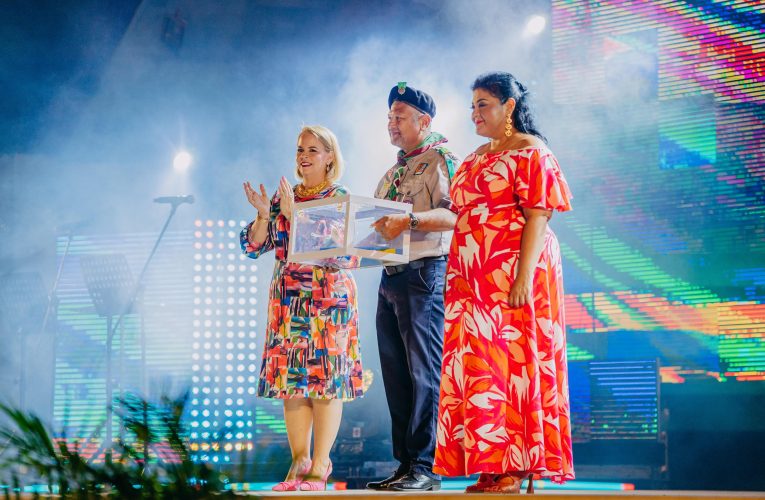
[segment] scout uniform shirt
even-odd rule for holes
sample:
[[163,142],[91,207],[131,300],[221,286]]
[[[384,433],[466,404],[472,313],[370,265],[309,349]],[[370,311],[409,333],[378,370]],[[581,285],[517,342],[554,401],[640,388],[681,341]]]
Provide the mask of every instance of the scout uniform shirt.
[[[402,170],[402,165],[398,164],[389,169],[379,183],[375,192],[375,197],[381,199],[390,199],[391,187],[395,181],[399,181],[393,200],[413,204],[412,212],[422,212],[438,208],[454,209],[449,193],[451,176],[460,162],[455,155],[439,144],[446,141],[443,139],[421,153],[405,159],[406,165]],[[431,232],[412,230],[410,234],[410,246],[409,251],[410,261],[428,257],[448,255],[453,231]]]

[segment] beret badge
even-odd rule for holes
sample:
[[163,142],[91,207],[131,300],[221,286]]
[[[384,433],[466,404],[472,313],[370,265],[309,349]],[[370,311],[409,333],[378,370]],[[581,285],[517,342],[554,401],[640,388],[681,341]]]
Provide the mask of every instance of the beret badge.
[[431,96],[420,90],[407,86],[407,82],[399,82],[394,86],[390,90],[388,98],[388,108],[390,108],[394,102],[399,101],[413,107],[419,111],[434,117],[436,110],[435,104]]

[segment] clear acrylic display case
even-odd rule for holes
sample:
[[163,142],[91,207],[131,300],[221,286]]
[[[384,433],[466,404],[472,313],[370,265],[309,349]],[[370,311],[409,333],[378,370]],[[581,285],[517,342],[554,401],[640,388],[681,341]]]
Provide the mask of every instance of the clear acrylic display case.
[[309,201],[295,204],[291,222],[288,261],[308,264],[342,268],[354,268],[401,264],[409,261],[409,247],[410,231],[406,230],[393,240],[389,241],[385,240],[371,227],[372,223],[386,215],[395,214],[408,214],[411,210],[411,204],[352,195],[342,196]]

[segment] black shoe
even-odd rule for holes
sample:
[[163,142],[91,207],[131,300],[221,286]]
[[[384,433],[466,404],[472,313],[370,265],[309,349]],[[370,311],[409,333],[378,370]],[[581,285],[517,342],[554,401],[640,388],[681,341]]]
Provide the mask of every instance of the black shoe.
[[390,483],[387,489],[398,491],[436,491],[441,489],[441,480],[433,478],[423,473],[415,471],[410,471],[405,475],[396,481]]
[[402,465],[395,471],[393,475],[380,481],[373,481],[366,484],[366,489],[379,490],[385,490],[389,489],[389,485],[395,481],[400,479],[406,475],[408,471],[408,467]]

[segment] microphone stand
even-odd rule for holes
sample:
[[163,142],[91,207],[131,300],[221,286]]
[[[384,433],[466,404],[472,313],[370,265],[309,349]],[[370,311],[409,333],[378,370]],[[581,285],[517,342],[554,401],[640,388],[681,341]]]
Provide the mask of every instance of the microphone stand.
[[[58,306],[58,299],[57,294],[60,281],[65,263],[68,256],[73,238],[73,233],[71,229],[66,232],[66,242],[65,246],[50,293],[49,293],[45,312],[39,334],[44,335],[47,329],[49,320],[54,311]],[[57,349],[57,339],[55,334],[56,330],[54,330],[53,354],[54,366],[55,362]],[[22,372],[21,387],[25,386],[25,374]],[[24,402],[22,401],[19,406],[24,410]],[[54,391],[52,387],[51,398],[53,402]],[[25,358],[22,355],[22,362],[23,364]]]
[[71,231],[67,231],[66,235],[67,239],[66,244],[57,271],[51,291],[49,295],[46,309],[42,324],[41,331],[44,333],[47,327],[48,321],[57,301],[56,295],[66,259],[67,258],[72,241],[73,235]]
[[[136,281],[135,286],[123,311],[110,327],[107,333],[107,346],[111,346],[114,335],[125,316],[131,311],[143,286],[143,280],[149,266],[169,225],[179,206],[184,201],[171,202],[171,209],[154,245]],[[112,398],[111,383],[107,380],[107,396],[106,434],[105,461],[111,462],[111,453],[113,444],[112,437]],[[143,397],[147,398],[146,361],[146,348],[145,329],[141,328],[140,336],[141,348],[141,388],[144,392]],[[144,467],[148,466],[148,449],[144,449]],[[146,409],[144,404],[144,425],[147,425],[148,417]],[[108,368],[112,360],[107,359]],[[100,453],[96,453],[93,457],[97,457]]]

